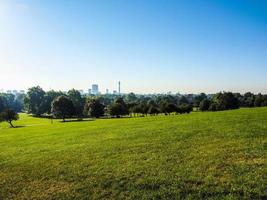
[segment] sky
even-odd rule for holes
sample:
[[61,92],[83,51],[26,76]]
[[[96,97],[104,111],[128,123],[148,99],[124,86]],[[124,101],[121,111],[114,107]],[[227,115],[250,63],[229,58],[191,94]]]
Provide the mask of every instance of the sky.
[[228,91],[245,93],[246,91],[267,93],[267,0],[261,0],[56,0],[0,0],[0,90],[17,89],[26,89],[33,86],[39,85],[44,89],[67,90],[72,88],[87,90],[92,84],[97,83],[101,91],[117,89],[117,84],[120,80],[122,92],[149,93],[163,93],[170,92],[191,93]]

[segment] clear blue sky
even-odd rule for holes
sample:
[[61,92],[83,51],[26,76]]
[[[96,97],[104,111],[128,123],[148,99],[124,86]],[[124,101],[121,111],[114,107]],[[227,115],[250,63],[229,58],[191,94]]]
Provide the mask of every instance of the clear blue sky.
[[117,81],[121,80],[123,92],[149,93],[158,92],[177,92],[188,93],[228,91],[239,92],[251,91],[267,93],[267,0],[249,0],[106,0],[61,0],[0,0],[0,89],[25,89],[31,86],[38,85],[47,90],[51,88],[65,90],[72,88],[81,89],[88,89],[92,83],[98,83],[103,92],[107,87],[111,90],[117,89]]

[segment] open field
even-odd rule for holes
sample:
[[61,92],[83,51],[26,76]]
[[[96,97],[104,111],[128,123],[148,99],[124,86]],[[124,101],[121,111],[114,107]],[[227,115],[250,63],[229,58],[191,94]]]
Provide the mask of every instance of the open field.
[[0,124],[0,199],[158,199],[205,199],[209,198],[214,199],[262,199],[267,198],[267,108],[244,109],[211,113],[194,112],[190,114],[137,118],[111,119],[101,119],[92,121],[62,123],[56,120],[52,125],[48,119],[32,118],[22,113],[21,119],[13,124],[21,127],[13,129],[9,128],[7,123]]

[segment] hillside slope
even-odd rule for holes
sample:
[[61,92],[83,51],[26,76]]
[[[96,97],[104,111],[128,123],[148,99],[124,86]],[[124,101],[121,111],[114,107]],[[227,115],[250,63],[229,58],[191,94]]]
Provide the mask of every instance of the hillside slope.
[[0,199],[132,199],[169,199],[198,198],[207,199],[238,198],[257,199],[266,198],[267,150],[267,107],[210,113],[195,112],[191,114],[136,118],[112,119],[101,119],[94,121],[75,122],[63,123],[55,120],[53,124],[47,119],[32,118],[22,113],[20,121],[13,123],[19,127],[14,129],[8,128],[8,124],[0,123]]

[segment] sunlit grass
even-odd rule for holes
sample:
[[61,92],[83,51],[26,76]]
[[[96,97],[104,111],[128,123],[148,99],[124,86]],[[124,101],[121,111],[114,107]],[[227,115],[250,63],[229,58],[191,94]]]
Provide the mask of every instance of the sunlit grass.
[[52,125],[50,119],[32,118],[22,113],[20,120],[13,123],[20,128],[8,128],[8,124],[0,123],[0,199],[123,199],[175,199],[188,198],[199,199],[246,198],[257,199],[266,197],[267,151],[267,108],[256,108],[210,113],[193,112],[192,114],[122,119],[102,119],[91,121],[62,123],[55,119]]

